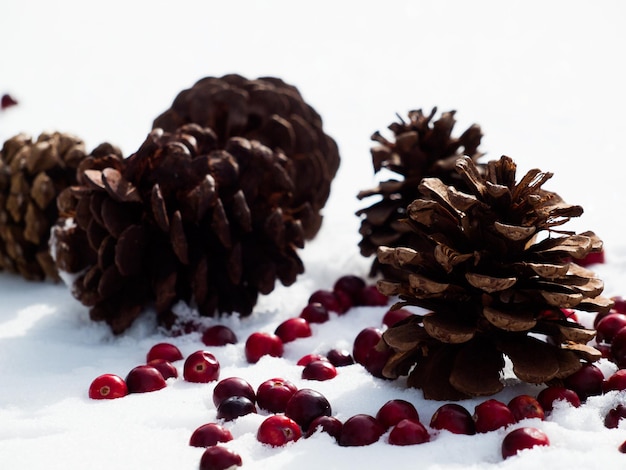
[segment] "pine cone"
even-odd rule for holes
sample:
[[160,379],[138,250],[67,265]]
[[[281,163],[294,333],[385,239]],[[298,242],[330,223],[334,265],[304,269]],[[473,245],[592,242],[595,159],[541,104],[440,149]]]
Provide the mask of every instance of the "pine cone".
[[201,314],[209,316],[219,312],[238,312],[242,315],[250,315],[259,293],[267,294],[273,290],[276,279],[289,286],[304,269],[295,250],[305,244],[302,224],[292,211],[291,206],[294,184],[289,175],[293,161],[254,140],[232,136],[222,144],[211,129],[188,123],[172,134],[155,128],[137,152],[115,168],[84,170],[85,184],[72,188],[64,212],[75,219],[75,226],[63,221],[56,228],[56,241],[67,246],[58,259],[66,259],[65,253],[89,252],[84,264],[72,266],[71,272],[78,273],[73,286],[74,293],[84,304],[91,307],[91,319],[107,321],[115,333],[123,332],[148,304],[153,304],[162,323],[169,325],[173,321],[171,306],[181,300],[196,306]]
[[419,186],[420,196],[409,205],[407,227],[413,234],[414,243],[409,247],[379,247],[378,260],[404,272],[404,280],[380,280],[378,286],[383,294],[401,296],[397,306],[416,305],[431,311],[425,315],[417,315],[387,330],[379,347],[393,351],[382,374],[390,378],[406,375],[412,366],[407,384],[422,389],[427,398],[453,400],[470,396],[491,395],[502,389],[501,375],[506,354],[513,362],[513,371],[520,380],[531,383],[550,383],[566,378],[581,367],[581,361],[596,361],[601,354],[586,344],[596,333],[566,319],[563,308],[597,312],[607,311],[613,302],[600,296],[604,284],[592,272],[570,261],[602,249],[601,240],[592,232],[577,234],[555,229],[572,218],[582,215],[582,207],[567,204],[555,193],[544,190],[542,186],[553,174],[530,170],[519,182],[515,181],[516,165],[509,157],[487,163],[485,175],[481,175],[470,157],[457,160],[457,169],[467,188],[466,192],[448,186],[438,178],[425,178]]
[[76,169],[86,155],[84,143],[73,135],[56,132],[41,134],[35,142],[26,134],[19,134],[5,141],[0,154],[0,269],[18,273],[28,280],[41,280],[47,277],[58,282],[58,273],[49,252],[48,245],[50,230],[56,221],[58,214],[56,202],[57,195],[65,188],[76,183]]
[[[427,116],[420,110],[408,112],[409,122],[400,121],[389,126],[395,137],[393,142],[386,139],[378,132],[373,133],[372,140],[381,144],[371,149],[373,166],[376,173],[384,168],[401,176],[401,180],[391,179],[380,183],[377,187],[361,191],[357,197],[362,199],[374,196],[382,196],[382,200],[356,212],[362,219],[360,231],[363,238],[359,244],[361,254],[366,257],[375,254],[379,246],[411,246],[412,234],[400,220],[406,217],[406,206],[419,196],[418,185],[424,177],[439,177],[444,183],[464,189],[464,183],[455,170],[455,161],[464,154],[475,161],[483,155],[478,150],[482,136],[481,128],[475,124],[470,127],[457,139],[451,136],[455,123],[455,111],[446,112],[433,122],[437,107]],[[383,266],[375,259],[372,266],[371,275],[381,272],[387,276],[393,276],[393,270],[388,266]]]
[[289,208],[291,213],[302,222],[306,239],[312,239],[321,227],[322,217],[320,213],[329,196],[331,183],[338,169],[340,159],[335,141],[323,132],[321,119],[318,113],[304,101],[297,89],[277,78],[267,77],[250,80],[234,74],[219,78],[207,77],[200,80],[190,88],[180,92],[169,109],[154,120],[153,127],[172,132],[185,123],[194,123],[214,130],[222,147],[231,138],[237,136],[257,141],[273,150],[278,151],[291,160],[290,176],[294,184],[293,195]]

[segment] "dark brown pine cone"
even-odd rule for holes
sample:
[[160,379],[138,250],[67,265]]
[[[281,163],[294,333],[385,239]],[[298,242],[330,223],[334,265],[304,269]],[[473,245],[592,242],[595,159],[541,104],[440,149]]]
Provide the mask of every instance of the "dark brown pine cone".
[[[373,166],[376,173],[385,169],[397,174],[400,178],[383,181],[377,187],[361,191],[357,197],[361,199],[377,196],[383,196],[381,200],[366,208],[359,210],[356,214],[362,218],[360,232],[362,239],[359,245],[362,256],[368,257],[376,253],[379,246],[411,246],[412,234],[400,220],[406,217],[406,206],[419,196],[419,184],[424,177],[437,177],[447,184],[458,186],[464,190],[464,183],[455,170],[455,161],[464,154],[475,161],[483,154],[478,151],[482,136],[481,128],[475,124],[470,127],[459,137],[453,137],[452,133],[455,123],[455,111],[445,112],[437,119],[433,121],[438,108],[434,108],[429,115],[425,115],[422,110],[412,111],[408,114],[409,122],[403,121],[392,123],[389,127],[394,137],[393,141],[388,140],[376,131],[371,138],[379,144],[371,149]],[[394,271],[388,266],[383,266],[375,259],[372,266],[371,275],[375,275],[380,271],[390,278]]]
[[28,280],[41,280],[47,277],[58,282],[58,273],[49,252],[48,245],[50,230],[56,221],[58,214],[56,202],[57,195],[65,188],[76,183],[76,170],[79,164],[86,156],[85,147],[81,139],[69,134],[56,132],[43,133],[35,140],[23,133],[6,140],[0,152],[0,269],[18,273]]
[[331,183],[338,169],[340,159],[335,141],[323,132],[321,116],[305,102],[297,89],[277,78],[267,77],[250,80],[234,74],[218,78],[207,77],[200,80],[190,88],[180,92],[169,109],[155,119],[153,126],[172,133],[183,124],[194,123],[214,130],[222,147],[232,137],[238,136],[257,141],[273,150],[278,151],[291,160],[290,177],[294,183],[293,196],[289,207],[293,216],[302,221],[306,240],[313,238],[320,228],[322,219],[320,212],[329,197]]
[[594,273],[570,261],[602,249],[602,242],[591,232],[577,234],[556,229],[571,218],[582,215],[582,207],[567,204],[555,193],[544,190],[541,186],[553,175],[536,170],[529,171],[519,182],[515,181],[516,165],[509,157],[487,163],[485,175],[480,174],[471,158],[463,157],[455,165],[468,190],[461,191],[435,178],[425,178],[419,186],[420,196],[409,205],[407,227],[414,234],[413,245],[406,247],[380,247],[378,260],[404,272],[405,280],[380,280],[378,286],[385,295],[400,295],[401,301],[396,306],[417,305],[431,312],[415,316],[387,330],[379,347],[393,352],[382,373],[391,379],[409,373],[408,385],[422,389],[427,398],[453,400],[469,396],[492,395],[503,388],[501,378],[505,354],[513,362],[513,371],[520,380],[531,383],[556,383],[578,370],[584,361],[596,361],[601,353],[586,344],[596,333],[566,319],[563,308],[605,313],[613,302],[600,296],[604,286]]
[[[304,269],[295,250],[305,243],[302,224],[290,209],[294,185],[290,177],[292,160],[254,140],[234,136],[221,143],[213,130],[188,123],[172,134],[155,128],[137,152],[118,166],[85,170],[82,176],[84,184],[71,188],[63,199],[63,212],[74,220],[61,221],[55,229],[56,245],[65,247],[57,250],[57,260],[63,270],[78,274],[73,285],[74,295],[90,308],[93,320],[105,320],[116,334],[124,331],[147,305],[154,304],[161,322],[167,325],[173,320],[171,307],[180,300],[197,307],[200,313],[208,316],[223,312],[251,313],[259,294],[272,292],[276,279],[289,286]],[[76,259],[85,260],[81,265],[72,265]],[[85,252],[89,255],[73,256]]]

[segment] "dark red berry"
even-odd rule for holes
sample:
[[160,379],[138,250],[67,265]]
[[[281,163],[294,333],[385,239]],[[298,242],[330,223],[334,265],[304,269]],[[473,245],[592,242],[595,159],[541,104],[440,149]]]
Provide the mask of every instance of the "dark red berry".
[[378,291],[377,287],[372,285],[373,286],[367,286],[362,290],[361,294],[361,298],[359,304],[366,306],[386,306],[389,302],[389,298]]
[[156,368],[160,372],[164,379],[174,378],[178,378],[178,371],[174,365],[170,362],[164,359],[154,359],[150,361],[149,360],[148,365]]
[[481,433],[489,432],[515,423],[515,419],[510,409],[503,403],[494,399],[488,399],[475,407],[474,418],[476,428],[476,432]]
[[337,371],[334,365],[332,365],[329,361],[323,360],[317,360],[311,362],[305,366],[302,372],[302,379],[324,381],[329,380],[337,376]]
[[605,316],[597,323],[596,330],[596,340],[598,343],[602,342],[611,343],[614,337],[620,329],[626,327],[626,315],[619,313],[611,313]]
[[256,400],[256,395],[252,386],[245,380],[239,377],[228,377],[218,382],[213,390],[213,394],[212,398],[215,406],[218,407],[225,399],[236,396],[240,396],[248,398],[253,404]]
[[233,439],[232,433],[227,429],[216,423],[208,423],[197,428],[192,434],[190,438],[189,445],[195,447],[208,447],[216,445],[221,442],[227,442]]
[[224,346],[228,344],[236,344],[238,340],[235,334],[231,329],[226,326],[222,325],[214,325],[205,330],[202,336],[202,342],[207,346]]
[[307,431],[314,419],[320,416],[329,416],[332,414],[331,405],[323,395],[316,391],[309,389],[301,389],[294,393],[286,405],[285,414],[299,424],[304,431]]
[[625,441],[618,447],[618,451],[621,453],[626,453],[626,441]]
[[184,358],[181,352],[178,347],[170,343],[159,343],[152,346],[152,347],[147,354],[146,361],[148,363],[155,359],[163,359],[169,362],[175,362]]
[[300,427],[295,421],[284,415],[272,415],[264,420],[259,427],[257,433],[257,440],[262,443],[270,445],[274,447],[283,446],[289,442],[296,441],[303,435]]
[[611,297],[611,299],[614,303],[612,310],[613,310],[618,313],[626,314],[626,299],[620,296],[615,296]]
[[273,413],[284,413],[289,399],[297,392],[297,387],[291,382],[282,378],[272,378],[261,383],[257,389],[256,393],[258,406],[263,409]]
[[340,314],[345,313],[344,307],[341,303],[337,296],[334,292],[326,290],[317,290],[309,297],[308,302],[309,304],[314,303],[319,303],[323,305],[328,311],[332,311]]
[[573,390],[560,386],[550,386],[540,391],[537,397],[537,400],[545,411],[543,412],[548,412],[553,411],[554,403],[558,401],[565,401],[574,407],[579,407],[581,403],[577,394]]
[[520,450],[532,448],[536,446],[548,446],[550,443],[546,434],[538,429],[530,427],[523,427],[514,430],[508,433],[503,440],[501,449],[503,458],[505,459],[517,454]]
[[365,366],[367,358],[376,345],[378,344],[382,337],[382,332],[378,328],[368,327],[359,332],[354,341],[353,346],[353,355],[355,362]]
[[430,441],[430,437],[428,432],[424,425],[417,420],[409,419],[403,419],[394,426],[391,430],[388,439],[389,444],[402,446],[420,444]]
[[352,356],[348,350],[335,348],[329,351],[326,356],[328,361],[336,367],[342,367],[354,364],[355,362]]
[[183,370],[183,376],[186,381],[194,383],[206,383],[218,380],[220,371],[220,364],[214,355],[207,351],[199,350],[188,356],[184,363]]
[[242,459],[237,453],[223,446],[213,446],[206,449],[203,454],[200,461],[199,470],[230,470],[237,466],[242,466]]
[[339,278],[335,283],[333,287],[333,291],[335,292],[339,291],[343,292],[349,296],[353,305],[359,305],[361,298],[361,294],[366,285],[365,281],[361,277],[353,275],[346,275]]
[[319,416],[313,420],[313,421],[310,425],[305,437],[309,437],[317,431],[319,430],[328,434],[334,438],[337,442],[339,441],[343,424],[340,420],[334,417],[330,416]]
[[94,399],[112,399],[124,397],[129,393],[126,383],[121,377],[113,374],[103,374],[93,380],[89,388],[89,398]]
[[351,417],[344,423],[339,442],[340,446],[364,446],[372,444],[378,441],[385,432],[385,428],[372,416],[365,414],[358,414]]
[[393,399],[386,402],[378,411],[376,415],[377,421],[386,429],[388,429],[395,425],[404,419],[410,419],[415,421],[419,421],[419,415],[414,405],[406,400],[398,399]]
[[132,369],[127,376],[125,380],[129,393],[139,393],[150,392],[162,389],[167,385],[161,373],[154,367],[147,365],[141,365]]
[[588,397],[602,394],[602,385],[604,380],[604,376],[601,370],[596,366],[592,364],[585,364],[577,371],[564,379],[564,385],[575,392],[581,400],[586,400]]
[[327,308],[319,302],[313,302],[315,303],[310,303],[301,311],[300,317],[304,319],[310,323],[323,323],[327,322],[330,318]]
[[626,369],[618,369],[614,374],[609,377],[603,382],[602,389],[604,393],[610,391],[615,390],[619,391],[626,390]]
[[282,357],[284,349],[282,340],[274,334],[262,332],[255,332],[250,335],[247,340],[245,346],[245,350],[246,358],[249,363],[254,363],[258,362],[260,358],[266,355],[277,357]]
[[431,418],[430,427],[434,429],[445,430],[455,434],[459,434],[474,435],[476,432],[475,423],[469,411],[462,406],[454,403],[447,403],[438,408]]
[[591,252],[587,254],[584,258],[576,260],[576,264],[584,267],[595,264],[603,264],[605,261],[605,255],[603,250],[598,252]]
[[382,323],[388,327],[392,327],[397,323],[409,317],[412,317],[414,314],[408,310],[400,308],[398,309],[391,309],[386,312],[382,319]]
[[626,327],[619,330],[612,339],[611,346],[611,358],[620,369],[626,368]]
[[274,334],[280,338],[283,343],[288,343],[300,338],[310,337],[312,333],[311,329],[308,323],[304,318],[298,317],[290,318],[282,322],[275,330]]
[[18,104],[17,100],[14,99],[11,95],[7,94],[3,94],[0,100],[0,109],[3,110],[16,105]]
[[327,360],[326,356],[319,354],[313,353],[311,353],[304,356],[303,356],[297,361],[297,365],[301,366],[305,366],[314,361],[323,360]]
[[619,404],[614,408],[610,410],[605,416],[604,423],[605,427],[612,429],[618,427],[619,423],[622,419],[626,417],[626,406]]
[[224,399],[217,408],[217,418],[222,419],[226,421],[230,421],[242,416],[252,413],[256,413],[257,411],[253,402],[246,397],[238,396],[235,396]]
[[537,418],[543,420],[545,416],[544,410],[538,401],[534,397],[527,395],[518,395],[509,402],[507,406],[511,411],[516,421],[520,421],[524,419]]

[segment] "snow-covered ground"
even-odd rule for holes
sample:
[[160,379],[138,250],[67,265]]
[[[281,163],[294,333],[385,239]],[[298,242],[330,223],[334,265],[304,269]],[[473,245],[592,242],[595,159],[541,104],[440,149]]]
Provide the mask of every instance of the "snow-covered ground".
[[[335,380],[313,383],[302,380],[295,362],[303,354],[350,346],[360,328],[379,325],[385,308],[360,307],[323,325],[314,325],[313,336],[286,345],[284,358],[264,358],[254,366],[245,363],[243,340],[254,331],[272,331],[282,320],[299,314],[312,290],[329,287],[343,273],[366,275],[369,263],[358,254],[357,192],[373,184],[369,135],[414,108],[457,109],[457,135],[473,122],[481,124],[485,136],[481,147],[491,159],[506,153],[517,161],[520,173],[535,166],[556,174],[546,186],[585,208],[585,215],[567,225],[575,231],[594,230],[605,241],[606,263],[594,268],[605,282],[607,295],[626,295],[626,256],[622,134],[626,126],[626,69],[624,61],[626,5],[619,1],[430,2],[424,1],[297,2],[281,1],[114,1],[104,2],[9,0],[0,7],[0,93],[10,92],[21,104],[0,114],[0,140],[23,131],[36,135],[43,130],[70,131],[82,137],[90,149],[106,139],[132,154],[149,130],[153,118],[168,107],[176,93],[204,76],[236,72],[249,77],[275,75],[295,85],[324,118],[325,129],[339,144],[343,162],[325,210],[325,223],[318,237],[301,252],[307,271],[296,284],[261,298],[251,319],[224,318],[223,322],[236,330],[240,343],[212,350],[222,365],[221,377],[242,376],[254,386],[277,375],[325,394],[340,420],[357,413],[373,414],[390,398],[403,398],[414,403],[426,424],[440,403],[425,401],[419,391],[402,387],[404,383],[375,380],[359,366],[343,367]],[[105,372],[123,375],[144,361],[147,350],[157,342],[172,341],[186,354],[203,348],[198,332],[171,339],[157,329],[150,311],[125,334],[114,338],[105,326],[88,321],[87,309],[74,300],[64,285],[32,283],[0,272],[0,462],[5,469],[197,469],[202,450],[186,445],[193,429],[216,418],[210,395],[215,384],[199,385],[173,379],[164,390],[111,401],[90,401],[86,392],[92,379]],[[324,433],[282,448],[268,448],[255,441],[256,430],[264,415],[248,415],[228,425],[236,439],[227,445],[242,456],[245,468],[416,468],[441,469],[470,468],[623,468],[626,457],[616,450],[626,438],[626,425],[609,431],[601,423],[605,412],[626,397],[613,393],[591,399],[580,408],[559,407],[546,421],[528,423],[545,430],[553,444],[502,462],[499,449],[505,430],[473,436],[438,433],[427,444],[400,448],[382,441],[363,448],[340,448]],[[494,397],[505,402],[519,393],[537,394],[538,388],[517,384]],[[612,373],[613,365],[600,362],[604,374]],[[471,412],[480,399],[462,402]]]

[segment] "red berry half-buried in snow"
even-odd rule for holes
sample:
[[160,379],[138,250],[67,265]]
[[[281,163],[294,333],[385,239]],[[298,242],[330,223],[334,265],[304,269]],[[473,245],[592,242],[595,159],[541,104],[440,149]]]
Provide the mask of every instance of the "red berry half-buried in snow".
[[186,381],[196,383],[206,383],[218,380],[220,371],[220,364],[214,355],[207,351],[199,350],[188,356],[184,363],[183,372],[183,376]]
[[183,359],[183,355],[178,347],[170,343],[157,343],[151,348],[147,354],[146,361],[147,363],[155,359],[163,359],[169,362],[174,362]]
[[257,397],[257,403],[260,408],[273,413],[284,413],[288,402],[297,391],[297,387],[290,381],[280,378],[272,378],[261,383],[257,389],[256,395]]
[[474,435],[476,432],[475,423],[472,416],[468,410],[462,406],[455,403],[447,403],[437,409],[431,418],[430,427],[434,429],[445,430],[455,434],[459,434]]
[[213,404],[217,407],[226,399],[235,396],[242,396],[247,398],[254,403],[256,400],[256,395],[252,386],[245,380],[239,377],[228,377],[218,382],[213,390]]
[[242,459],[237,453],[223,446],[213,446],[206,449],[203,454],[200,461],[199,470],[230,470],[242,465]]
[[156,391],[166,387],[166,382],[161,373],[154,367],[147,365],[141,365],[132,369],[128,374],[125,380],[128,388],[129,393],[140,393]]
[[189,445],[195,447],[208,447],[216,445],[221,442],[227,442],[233,439],[232,433],[227,429],[216,423],[208,423],[197,428],[192,434],[190,438]]
[[226,326],[222,325],[214,325],[205,330],[202,336],[202,342],[207,346],[224,346],[228,344],[236,344],[238,340],[235,334],[231,329]]
[[277,336],[285,343],[291,342],[299,338],[311,337],[312,333],[311,329],[308,323],[304,318],[298,317],[290,318],[282,322],[276,329],[274,333]]
[[284,415],[272,415],[264,420],[259,427],[257,433],[257,440],[262,443],[277,447],[285,445],[289,442],[296,441],[303,435],[300,427],[296,422]]
[[114,374],[103,374],[93,380],[89,388],[89,398],[94,399],[112,399],[124,397],[129,393],[125,381],[120,377]]
[[536,446],[548,446],[550,443],[548,436],[541,430],[531,427],[523,427],[514,430],[507,434],[503,440],[502,445],[502,455],[505,459],[517,454],[519,451],[532,448]]
[[245,352],[246,358],[249,363],[254,363],[258,362],[260,358],[266,355],[277,357],[282,357],[284,349],[282,340],[274,334],[263,332],[255,332],[250,335],[246,341],[245,348]]

